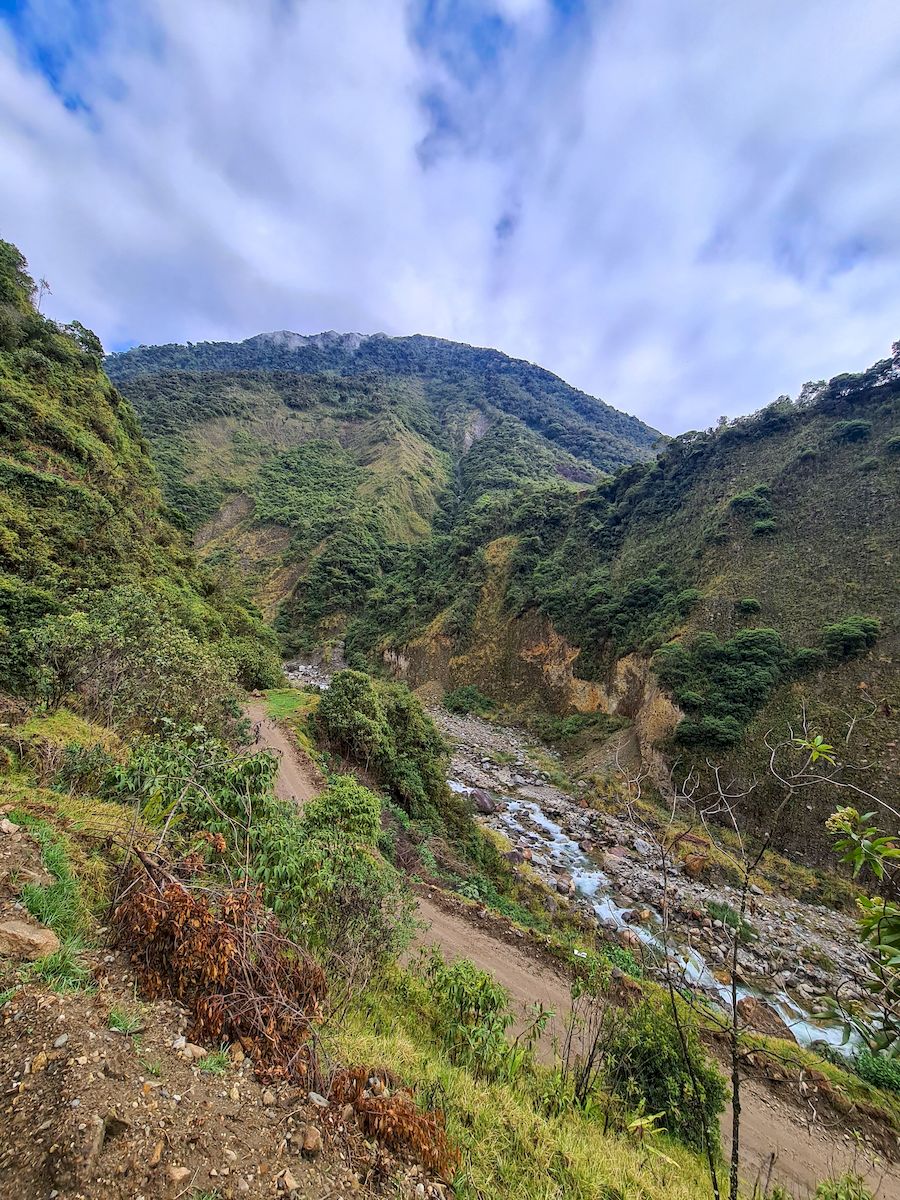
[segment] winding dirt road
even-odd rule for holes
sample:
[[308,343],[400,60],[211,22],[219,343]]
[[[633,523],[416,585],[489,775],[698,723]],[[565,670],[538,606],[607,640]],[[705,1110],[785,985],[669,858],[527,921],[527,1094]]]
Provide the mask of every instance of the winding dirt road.
[[[877,1161],[866,1147],[856,1145],[843,1129],[816,1122],[812,1108],[806,1114],[798,1105],[780,1100],[764,1085],[747,1079],[742,1088],[742,1153],[744,1181],[749,1191],[757,1183],[781,1184],[798,1200],[814,1193],[818,1180],[850,1171],[862,1176],[878,1200],[900,1200],[900,1178],[895,1167]],[[465,919],[420,896],[418,900],[419,915],[426,927],[417,940],[420,945],[437,944],[448,958],[466,957],[501,982],[523,1013],[538,1001],[561,1016],[568,1007],[569,993],[566,981],[551,968]],[[248,717],[259,726],[259,746],[276,751],[280,759],[276,789],[278,796],[303,802],[317,794],[321,785],[310,763],[298,753],[288,734],[267,715],[263,701],[251,701],[247,706]],[[729,1109],[722,1118],[723,1148],[728,1154],[731,1116]],[[550,1037],[543,1046],[543,1054],[550,1055]]]

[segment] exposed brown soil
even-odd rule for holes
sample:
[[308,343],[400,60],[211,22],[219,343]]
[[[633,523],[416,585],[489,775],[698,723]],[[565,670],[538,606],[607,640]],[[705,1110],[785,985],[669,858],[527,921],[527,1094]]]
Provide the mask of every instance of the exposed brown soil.
[[323,786],[324,782],[317,768],[294,742],[289,732],[273,718],[268,716],[264,700],[253,699],[247,703],[246,712],[253,725],[259,729],[258,748],[272,750],[279,758],[279,768],[276,780],[276,793],[281,799],[295,800],[301,804],[317,795]]
[[[437,1194],[419,1168],[407,1168],[363,1138],[354,1116],[345,1117],[341,1105],[316,1106],[302,1089],[282,1085],[269,1089],[256,1081],[250,1064],[235,1047],[215,1072],[203,1068],[209,1057],[189,1061],[177,1040],[188,1022],[186,1012],[174,1002],[136,1003],[129,965],[121,955],[96,955],[97,992],[59,995],[27,985],[2,1010],[0,1022],[0,1200],[80,1200],[81,1196],[118,1200],[165,1200],[202,1193],[228,1198],[287,1196],[337,1199],[358,1195],[398,1194],[392,1179],[399,1171],[407,1180],[400,1193],[412,1195],[422,1179],[429,1195]],[[128,1036],[107,1027],[113,1009],[134,1015],[140,1026]]]

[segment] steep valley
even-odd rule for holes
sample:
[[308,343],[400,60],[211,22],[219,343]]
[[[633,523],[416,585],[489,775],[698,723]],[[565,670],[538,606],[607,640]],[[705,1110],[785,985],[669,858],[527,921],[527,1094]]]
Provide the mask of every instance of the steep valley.
[[[528,364],[435,339],[273,334],[238,343],[139,348],[107,359],[108,370],[139,411],[172,505],[209,562],[246,577],[289,652],[340,644],[352,665],[387,670],[418,688],[432,682],[446,690],[472,685],[513,713],[602,714],[633,726],[632,747],[662,794],[672,790],[671,770],[708,776],[711,762],[749,790],[741,816],[754,834],[766,831],[779,787],[768,775],[766,735],[789,736],[804,723],[844,746],[843,780],[896,801],[900,570],[900,359],[891,357],[860,374],[808,385],[796,402],[782,396],[757,414],[673,438],[654,456],[651,431]],[[811,788],[779,815],[776,843],[812,863],[831,854],[822,824],[834,805],[834,788]],[[600,724],[592,759],[599,769],[616,757]]]

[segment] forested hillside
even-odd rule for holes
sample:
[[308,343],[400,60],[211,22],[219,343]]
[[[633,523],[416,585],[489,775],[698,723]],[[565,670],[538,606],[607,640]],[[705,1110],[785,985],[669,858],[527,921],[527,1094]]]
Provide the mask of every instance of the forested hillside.
[[107,358],[107,368],[135,405],[163,477],[167,496],[210,560],[233,564],[252,584],[268,615],[276,615],[287,647],[310,647],[331,635],[342,636],[347,624],[369,607],[367,597],[401,561],[430,555],[431,538],[455,527],[460,513],[526,486],[554,481],[571,494],[605,472],[647,456],[658,435],[646,426],[573,389],[545,371],[497,353],[432,339],[279,334],[259,336],[243,343],[141,348]]
[[[762,761],[766,728],[806,713],[835,738],[852,722],[872,783],[889,790],[897,759],[891,717],[900,705],[896,669],[900,583],[900,382],[895,361],[807,388],[797,402],[783,397],[754,416],[682,435],[648,460],[651,432],[539,370],[497,354],[429,339],[278,334],[241,343],[139,349],[107,360],[144,422],[171,501],[211,558],[249,569],[257,593],[292,650],[343,637],[350,660],[359,665],[385,662],[415,685],[434,679],[446,688],[473,683],[500,703],[560,712],[600,710],[632,722],[642,754],[663,774],[667,763],[724,763],[746,781]],[[798,806],[785,837],[804,837],[808,809]],[[761,784],[756,814],[764,820],[768,800]]]
[[201,566],[162,499],[155,470],[132,407],[109,382],[102,369],[102,347],[96,336],[77,322],[61,327],[41,316],[34,306],[35,288],[22,255],[10,243],[0,242],[0,589],[0,688],[26,692],[40,686],[35,639],[46,617],[91,611],[102,599],[114,624],[109,588],[131,597],[120,609],[137,619],[140,597],[146,598],[149,612],[171,615],[172,626],[199,647],[208,646],[247,682],[270,677],[276,669],[271,635],[241,589],[228,584],[209,566]]

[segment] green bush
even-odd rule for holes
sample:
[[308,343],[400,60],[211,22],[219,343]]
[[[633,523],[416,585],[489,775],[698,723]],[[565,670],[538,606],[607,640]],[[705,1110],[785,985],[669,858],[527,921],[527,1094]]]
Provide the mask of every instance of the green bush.
[[798,677],[821,668],[826,664],[827,657],[824,651],[812,648],[799,648],[794,652],[791,662],[791,674]]
[[757,599],[748,597],[740,600],[737,605],[738,611],[747,615],[759,613],[762,607],[760,603]]
[[756,537],[764,536],[768,536],[775,533],[778,527],[776,520],[769,518],[756,521],[752,527],[752,535]]
[[442,817],[450,806],[450,795],[446,783],[447,749],[436,728],[418,701],[404,684],[378,682],[363,672],[348,670],[336,673],[316,712],[317,725],[327,744],[370,770],[398,804],[415,819]]
[[684,744],[705,744],[724,748],[736,744],[746,726],[790,668],[791,656],[779,632],[770,628],[742,629],[724,643],[711,633],[697,634],[691,643],[671,642],[661,648],[654,657],[653,664],[660,681],[669,689],[687,717],[676,728],[676,740]]
[[890,455],[900,455],[900,434],[889,437],[884,444],[884,451]]
[[272,789],[278,761],[270,753],[237,753],[223,742],[196,729],[189,736],[147,740],[138,746],[129,763],[113,772],[108,788],[121,797],[139,796],[145,818],[158,824],[180,816],[180,829],[222,836],[226,861],[236,878],[246,871],[251,880],[262,885],[266,902],[280,918],[287,932],[315,953],[330,974],[354,984],[397,956],[406,947],[412,932],[412,901],[400,876],[377,852],[382,810],[379,798],[352,777],[336,777],[325,791],[306,805],[301,816],[293,803],[275,798]]
[[447,692],[444,697],[444,706],[449,712],[463,715],[471,713],[484,714],[495,710],[495,704],[490,698],[486,696],[474,685],[465,685]]
[[40,695],[52,707],[58,707],[69,694],[76,693],[85,712],[92,718],[128,728],[160,728],[167,723],[202,723],[220,732],[229,726],[235,710],[234,664],[188,630],[167,601],[136,586],[120,586],[103,593],[82,597],[75,611],[45,618],[32,632],[31,641],[38,670]]
[[871,422],[858,419],[838,421],[831,428],[830,433],[833,440],[844,442],[857,442],[866,440],[870,437],[872,429]]
[[754,487],[734,495],[729,502],[730,507],[736,512],[759,518],[769,518],[772,514],[772,507],[770,499],[770,487],[765,484],[759,484]]
[[662,1113],[667,1132],[695,1150],[703,1150],[706,1135],[718,1146],[718,1121],[728,1095],[725,1083],[715,1066],[705,1055],[695,1029],[683,1024],[685,1044],[683,1049],[666,997],[654,995],[646,998],[629,1010],[617,1026],[607,1056],[605,1075],[607,1088],[635,1107],[643,1102],[646,1113]]
[[861,1177],[850,1173],[846,1173],[842,1176],[821,1181],[817,1186],[815,1194],[815,1200],[874,1200],[873,1195]]
[[890,1091],[900,1093],[900,1060],[890,1057],[882,1053],[874,1053],[867,1049],[862,1049],[854,1060],[854,1067],[858,1075],[867,1082],[877,1087]]
[[880,623],[877,619],[853,614],[839,622],[827,625],[822,630],[822,640],[825,652],[830,659],[837,660],[858,657],[875,644],[880,632]]

